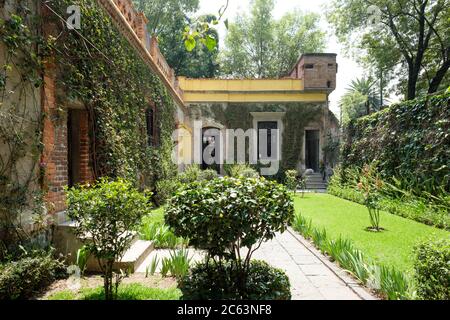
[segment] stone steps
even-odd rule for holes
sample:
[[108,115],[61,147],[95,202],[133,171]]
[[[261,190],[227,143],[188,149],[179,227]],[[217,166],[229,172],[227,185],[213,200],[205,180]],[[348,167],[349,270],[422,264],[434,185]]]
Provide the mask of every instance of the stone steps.
[[[135,272],[148,256],[154,249],[154,245],[152,241],[148,241],[140,240],[138,233],[134,232],[130,247],[125,252],[122,258],[114,263],[114,270],[119,271],[119,270]],[[76,237],[73,231],[76,225],[73,221],[68,221],[62,223],[57,226],[54,235],[54,244],[57,251],[67,257],[66,259],[67,263],[75,264],[77,252],[83,245],[83,243],[80,238]],[[91,256],[88,260],[87,265],[87,271],[97,272],[101,271],[97,259]],[[85,235],[83,240],[85,241],[90,239],[91,235]]]
[[323,181],[322,175],[319,173],[315,173],[306,176],[306,190],[326,190],[328,185],[326,181]]

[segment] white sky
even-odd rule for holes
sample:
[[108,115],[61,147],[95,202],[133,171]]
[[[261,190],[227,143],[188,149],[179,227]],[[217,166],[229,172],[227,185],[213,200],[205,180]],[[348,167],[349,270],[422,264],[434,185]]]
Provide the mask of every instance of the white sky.
[[[295,8],[299,8],[303,11],[315,12],[321,15],[321,27],[328,34],[326,52],[331,53],[337,53],[337,60],[339,67],[337,78],[337,88],[330,96],[330,109],[339,117],[339,111],[338,102],[340,98],[345,92],[351,80],[362,76],[363,71],[355,62],[348,58],[344,57],[341,47],[338,43],[331,26],[327,23],[322,6],[328,1],[325,0],[276,0],[275,8],[273,14],[276,19],[280,18],[285,13],[291,11]],[[230,0],[229,6],[224,16],[224,21],[227,17],[232,22],[237,13],[249,12],[250,0]],[[216,14],[220,8],[226,3],[226,0],[200,0],[200,9],[198,14],[202,14],[211,13]],[[223,41],[227,31],[222,22],[219,27],[220,41],[220,45],[224,46]]]

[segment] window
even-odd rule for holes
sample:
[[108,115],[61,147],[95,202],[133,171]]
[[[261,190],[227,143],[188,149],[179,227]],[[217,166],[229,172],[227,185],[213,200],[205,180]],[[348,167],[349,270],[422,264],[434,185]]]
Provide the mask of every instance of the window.
[[147,129],[148,145],[152,146],[156,144],[155,115],[154,106],[152,106],[146,110],[146,125]]
[[305,69],[314,69],[314,64],[305,64]]
[[[273,136],[272,130],[278,130],[278,121],[258,121],[258,137],[257,141],[258,159],[271,159],[276,157],[278,145],[278,137],[276,134]],[[263,141],[260,142],[260,138],[265,136],[266,137],[265,142]],[[261,144],[266,142],[265,149],[259,149],[265,146]],[[261,130],[266,130],[266,132],[260,134]]]

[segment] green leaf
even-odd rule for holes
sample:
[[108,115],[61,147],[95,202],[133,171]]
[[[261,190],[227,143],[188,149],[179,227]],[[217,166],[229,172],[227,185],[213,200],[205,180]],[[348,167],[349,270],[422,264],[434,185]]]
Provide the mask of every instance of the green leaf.
[[216,47],[217,43],[216,39],[208,35],[207,36],[205,40],[205,44],[209,51],[213,51]]
[[190,52],[194,50],[196,46],[196,40],[192,37],[190,37],[185,40],[185,46],[186,50]]
[[225,21],[224,19],[224,24],[227,30],[229,29],[229,21],[227,18]]

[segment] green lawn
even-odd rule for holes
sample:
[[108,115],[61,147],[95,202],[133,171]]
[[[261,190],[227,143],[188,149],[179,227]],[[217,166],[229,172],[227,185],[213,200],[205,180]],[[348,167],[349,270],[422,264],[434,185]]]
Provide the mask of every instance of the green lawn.
[[367,210],[365,206],[327,194],[305,194],[304,199],[299,196],[295,198],[295,211],[300,212],[303,216],[311,219],[314,227],[325,228],[331,239],[335,239],[340,236],[352,240],[357,248],[364,252],[366,256],[381,264],[394,266],[403,271],[413,271],[413,256],[412,251],[414,246],[418,241],[425,240],[431,237],[436,238],[450,238],[450,232],[429,226],[404,218],[381,211],[381,227],[387,229],[379,233],[370,232],[365,230],[370,224]]
[[[181,296],[180,290],[176,288],[172,288],[164,289],[147,287],[138,283],[132,283],[134,284],[120,285],[118,291],[118,300],[179,300]],[[68,290],[60,291],[48,297],[48,300],[104,300],[104,294],[103,287],[99,287],[95,288],[84,288],[78,293]]]

